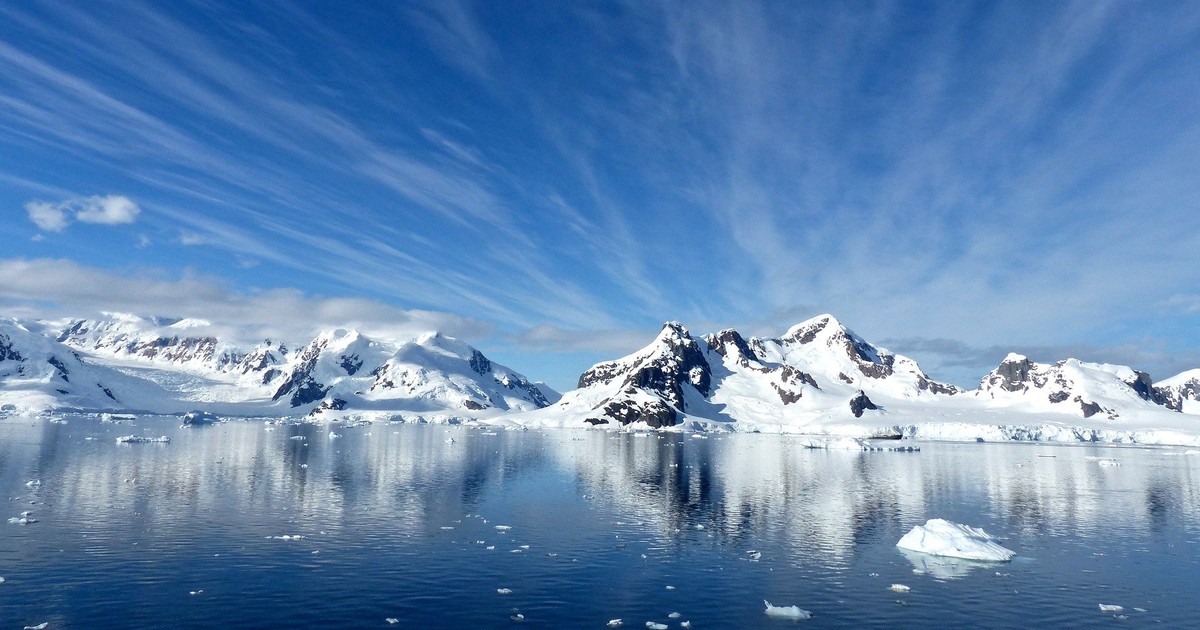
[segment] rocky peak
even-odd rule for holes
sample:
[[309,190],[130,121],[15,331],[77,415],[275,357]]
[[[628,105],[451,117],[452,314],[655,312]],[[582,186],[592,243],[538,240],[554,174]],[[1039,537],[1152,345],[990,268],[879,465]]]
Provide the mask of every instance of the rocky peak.
[[983,378],[980,388],[997,387],[1009,392],[1015,392],[1027,390],[1031,379],[1031,373],[1034,369],[1034,364],[1024,355],[1010,353],[993,372]]

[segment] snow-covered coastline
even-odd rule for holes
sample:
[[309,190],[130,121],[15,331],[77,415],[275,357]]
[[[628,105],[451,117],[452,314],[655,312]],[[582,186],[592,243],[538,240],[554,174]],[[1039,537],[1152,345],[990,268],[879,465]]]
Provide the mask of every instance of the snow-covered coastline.
[[129,316],[56,323],[0,320],[0,414],[125,413],[181,416],[199,411],[227,419],[269,418],[328,423],[405,422],[480,425],[497,428],[590,428],[613,431],[740,432],[803,435],[856,440],[888,437],[912,440],[1131,444],[1200,446],[1200,371],[1192,370],[1158,383],[1131,367],[1066,360],[1044,365],[1012,353],[972,391],[936,382],[910,359],[869,344],[828,314],[795,325],[779,338],[744,338],[732,329],[701,337],[670,321],[648,346],[626,357],[598,364],[580,376],[578,388],[563,395],[495,363],[463,342],[432,332],[411,340],[372,339],[352,330],[327,330],[306,344],[292,345],[268,340],[246,348],[202,335],[204,322],[147,320]]

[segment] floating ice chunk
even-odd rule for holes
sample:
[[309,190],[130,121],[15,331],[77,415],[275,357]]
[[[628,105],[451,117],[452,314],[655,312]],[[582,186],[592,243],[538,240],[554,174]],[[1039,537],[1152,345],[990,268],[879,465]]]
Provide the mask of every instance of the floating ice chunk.
[[38,522],[37,519],[26,516],[21,516],[17,517],[12,517],[8,519],[8,523],[13,524],[17,524],[26,525]]
[[288,541],[299,540],[303,539],[305,537],[302,535],[289,535],[285,534],[285,535],[274,536],[270,537],[271,539]]
[[497,593],[501,595],[508,595],[512,593],[512,589],[508,588],[498,588]]
[[146,443],[170,443],[170,438],[165,436],[161,436],[157,438],[139,436],[135,435],[129,435],[125,436],[116,437],[116,443],[123,444]]
[[28,481],[25,485],[30,488],[39,487],[42,483],[40,479]]
[[903,584],[895,583],[890,585],[890,590],[900,593],[907,593],[911,590],[909,586]]
[[751,561],[758,561],[762,558],[762,554],[760,551],[752,550],[747,553]]
[[1123,611],[1124,607],[1120,605],[1099,604],[1099,610],[1104,613],[1119,613]]
[[328,434],[328,438],[331,439],[336,439],[342,437],[341,435],[331,430]]
[[189,591],[189,596],[194,596],[200,594],[204,592],[202,588],[197,590]]
[[394,625],[399,623],[399,619],[397,618],[386,618],[385,621],[386,623]]
[[810,619],[812,615],[811,611],[803,610],[796,605],[788,606],[773,606],[769,601],[763,600],[766,608],[765,612],[767,616],[773,617],[802,620]]
[[666,588],[666,590],[675,590],[676,588],[676,587],[672,585],[668,585],[664,588]]
[[1115,459],[1101,459],[1097,461],[1098,465],[1102,467],[1115,467],[1120,466],[1120,462]]
[[489,550],[495,550],[495,546],[493,545],[492,546],[488,546],[484,549],[491,551]]
[[439,528],[442,530],[452,530],[456,529],[452,526],[443,526]]
[[607,622],[607,627],[614,628],[620,627],[623,623],[623,619],[617,618],[616,619],[612,619]]
[[511,529],[511,526],[505,525],[497,525],[496,524],[495,529],[501,531],[506,531]]
[[0,578],[0,583],[4,583],[5,582],[5,578],[1,577]]
[[692,625],[690,621],[684,621],[680,624],[681,628],[687,629],[691,629]]
[[954,523],[941,519],[929,519],[924,526],[917,525],[897,543],[897,547],[932,555],[984,561],[1009,561],[1016,553],[996,543],[994,538],[982,529]]
[[651,621],[647,621],[645,625],[647,629],[654,630],[668,630],[668,624],[659,623]]
[[668,615],[668,618],[675,619],[679,618],[681,617],[681,613],[677,612],[673,612]]
[[293,440],[305,440],[306,438],[305,436],[301,435],[295,435],[297,436],[292,436],[288,439]]
[[24,630],[45,630],[49,626],[49,622],[43,622],[43,623],[31,626],[24,626]]

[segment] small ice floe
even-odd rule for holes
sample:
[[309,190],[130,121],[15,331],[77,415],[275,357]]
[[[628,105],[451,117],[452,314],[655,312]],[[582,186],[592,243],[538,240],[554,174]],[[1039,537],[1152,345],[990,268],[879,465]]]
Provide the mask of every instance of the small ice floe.
[[39,624],[30,626],[24,626],[24,630],[45,630],[49,626],[49,622],[44,622]]
[[156,438],[133,435],[128,435],[126,436],[121,436],[116,438],[116,443],[121,444],[152,443],[170,443],[170,437],[162,436]]
[[336,439],[342,437],[341,434],[339,434],[331,430],[328,434],[328,438],[332,440],[332,439]]
[[676,588],[676,587],[672,585],[668,585],[664,588],[667,590],[675,590]]
[[897,543],[897,547],[930,555],[951,557],[971,560],[1005,562],[1011,560],[1016,554],[1012,551],[999,545],[994,538],[982,529],[954,523],[941,519],[930,519],[923,525],[916,526]]
[[526,544],[527,545],[520,545],[520,547],[521,549],[526,550],[530,549],[530,545]]
[[667,630],[669,626],[665,624],[652,621],[647,621],[645,625],[647,629],[654,630]]
[[307,436],[299,435],[295,435],[297,436],[292,436],[288,439],[293,440],[305,440]]
[[0,578],[0,583],[4,583],[5,582],[5,578],[1,577]]
[[520,622],[525,620],[525,616],[519,612],[519,609],[513,608],[510,615],[510,620]]
[[907,593],[911,590],[909,586],[902,584],[894,583],[889,587],[891,591],[902,593]]
[[762,553],[756,550],[752,550],[747,552],[750,561],[758,561],[762,558]]
[[1120,466],[1120,462],[1118,460],[1110,458],[1105,459],[1101,459],[1097,461],[1097,464],[1102,467],[1115,467]]
[[440,529],[446,531],[456,529],[452,526],[441,526]]
[[35,518],[32,517],[32,512],[28,511],[24,511],[18,516],[9,518],[7,523],[26,525],[38,522]]
[[38,480],[34,480],[28,481],[25,485],[29,488],[34,488],[42,485],[41,479],[36,479]]
[[696,530],[704,530],[705,528],[706,527],[702,524],[698,524],[694,526]]
[[513,593],[512,589],[508,588],[498,588],[496,592],[500,595],[508,595]]
[[615,628],[619,627],[623,625],[623,620],[619,618],[615,618],[617,619],[612,619],[608,621],[606,625],[611,628]]
[[669,614],[668,613],[668,618],[672,619],[676,619],[682,617],[681,613],[677,612],[673,612]]
[[286,535],[272,536],[268,538],[278,540],[290,541],[299,540],[306,538],[302,535]]
[[195,596],[204,592],[202,588],[197,590],[189,591],[189,595],[191,596]]
[[511,526],[505,525],[497,525],[496,524],[495,529],[499,531],[507,531],[511,529]]
[[685,629],[689,629],[693,626],[692,625],[690,621],[684,621],[680,623],[680,627]]
[[781,618],[801,620],[806,620],[811,618],[812,612],[802,609],[798,605],[786,606],[774,606],[768,601],[764,600],[765,608],[765,613],[767,616]]
[[1120,605],[1098,604],[1099,610],[1103,613],[1107,613],[1112,614],[1119,613],[1124,611],[1124,607]]
[[400,619],[396,618],[386,618],[384,621],[390,625],[398,624]]

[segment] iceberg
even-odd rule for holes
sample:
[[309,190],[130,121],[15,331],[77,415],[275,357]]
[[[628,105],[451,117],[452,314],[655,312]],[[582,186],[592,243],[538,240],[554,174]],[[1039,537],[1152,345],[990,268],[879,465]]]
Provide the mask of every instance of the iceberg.
[[804,610],[795,605],[789,606],[773,606],[769,601],[763,600],[766,607],[765,612],[767,616],[790,619],[803,620],[811,619],[812,614],[810,611]]
[[929,519],[924,526],[917,525],[897,543],[897,547],[936,556],[941,556],[991,562],[1005,562],[1011,560],[1016,553],[996,543],[994,538],[982,529],[954,523],[941,519]]

